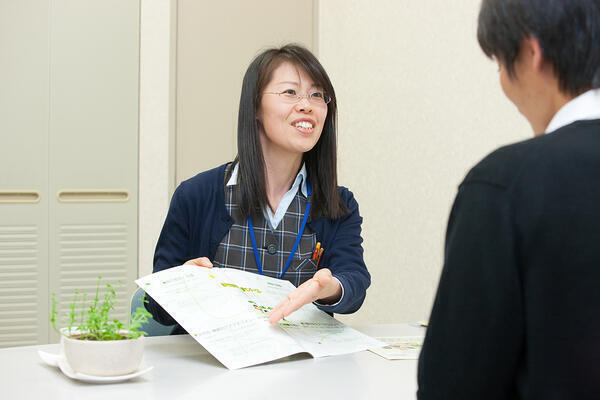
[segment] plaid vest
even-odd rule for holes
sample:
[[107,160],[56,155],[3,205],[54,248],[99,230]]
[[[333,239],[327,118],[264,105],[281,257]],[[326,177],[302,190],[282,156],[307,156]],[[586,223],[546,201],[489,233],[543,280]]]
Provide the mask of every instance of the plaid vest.
[[[264,275],[276,278],[280,277],[297,237],[308,201],[299,189],[280,223],[276,229],[272,230],[268,221],[264,214],[259,218],[252,219],[257,247]],[[225,186],[225,200],[227,210],[234,220],[233,225],[219,244],[213,263],[214,267],[225,267],[239,269],[250,272],[258,273],[258,269],[249,232],[248,220],[240,211],[239,207],[241,196],[239,185]],[[316,235],[307,225],[304,231],[297,249],[283,278],[298,286],[313,276],[316,271],[315,262],[311,259],[316,243]],[[226,172],[225,176],[230,175]]]

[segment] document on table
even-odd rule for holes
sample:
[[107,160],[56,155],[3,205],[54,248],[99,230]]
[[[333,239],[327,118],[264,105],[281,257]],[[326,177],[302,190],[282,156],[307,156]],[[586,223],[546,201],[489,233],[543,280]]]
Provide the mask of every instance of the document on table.
[[290,282],[229,268],[204,268],[188,265],[182,265],[140,278],[135,282],[164,308],[192,337],[229,369],[236,369],[270,361],[305,351],[315,357],[345,354],[385,346],[382,342],[365,335],[343,324],[317,308],[314,304],[307,304],[275,325],[268,323],[268,312],[296,288]]
[[407,336],[403,337],[394,337],[376,338],[386,343],[386,346],[377,348],[369,349],[373,352],[389,360],[398,360],[402,359],[407,360],[415,360],[419,358],[420,351],[422,347],[424,338],[423,336]]

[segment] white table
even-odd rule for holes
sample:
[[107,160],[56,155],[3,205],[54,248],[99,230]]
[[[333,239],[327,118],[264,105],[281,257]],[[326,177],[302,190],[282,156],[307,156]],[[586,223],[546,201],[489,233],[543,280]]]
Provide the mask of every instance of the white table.
[[[37,350],[58,353],[60,345],[56,344],[0,349],[0,398],[6,399],[115,400],[125,399],[164,400],[192,399],[197,400],[238,399],[302,399],[306,400],[335,399],[416,399],[417,360],[400,360],[390,361],[368,351],[347,355],[314,359],[304,353],[273,362],[237,370],[228,370],[189,336],[146,337],[145,364],[154,366],[153,370],[141,376],[125,382],[109,384],[91,384],[72,380],[63,375],[58,368],[47,366],[38,357]],[[356,327],[361,331],[375,337],[424,335],[425,330],[405,324]]]

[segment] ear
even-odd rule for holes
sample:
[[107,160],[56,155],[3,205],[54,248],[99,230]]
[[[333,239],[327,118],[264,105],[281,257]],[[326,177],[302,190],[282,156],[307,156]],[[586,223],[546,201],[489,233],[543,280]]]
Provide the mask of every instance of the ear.
[[255,119],[260,125],[262,122],[262,108],[260,107],[256,110],[255,115]]
[[537,72],[541,72],[544,68],[545,62],[542,49],[538,39],[534,36],[530,36],[523,39],[522,48],[525,54],[530,61],[533,68]]

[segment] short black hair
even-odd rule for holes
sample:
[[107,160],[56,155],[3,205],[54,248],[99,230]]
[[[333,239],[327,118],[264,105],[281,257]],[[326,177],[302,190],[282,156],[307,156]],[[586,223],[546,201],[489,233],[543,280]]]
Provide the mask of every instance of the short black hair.
[[314,147],[303,155],[309,181],[312,189],[311,204],[311,217],[315,219],[321,217],[336,219],[348,214],[348,209],[339,196],[337,184],[337,100],[333,86],[325,70],[316,57],[305,47],[295,44],[288,44],[278,48],[270,48],[261,52],[250,64],[243,79],[238,116],[238,129],[237,133],[238,153],[235,162],[239,163],[238,182],[242,196],[240,210],[246,216],[260,216],[267,204],[264,160],[258,134],[259,130],[257,115],[261,102],[263,91],[270,81],[274,70],[285,61],[290,62],[305,71],[317,86],[321,87],[332,100],[327,104],[328,110],[321,135]]
[[591,89],[600,87],[600,0],[482,0],[478,21],[477,37],[482,50],[488,57],[497,59],[507,70],[510,77],[514,77],[515,72],[514,65],[524,38],[533,37],[538,39],[545,59],[553,66],[561,91],[573,95],[577,95]]

